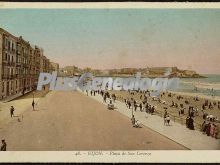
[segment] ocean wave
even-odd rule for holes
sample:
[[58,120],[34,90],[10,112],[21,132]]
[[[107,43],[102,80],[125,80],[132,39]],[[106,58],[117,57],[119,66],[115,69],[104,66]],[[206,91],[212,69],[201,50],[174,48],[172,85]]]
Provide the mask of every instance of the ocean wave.
[[185,84],[189,84],[197,88],[205,89],[212,90],[212,89],[215,90],[220,90],[220,83],[212,83],[198,82],[192,82],[182,81],[181,83]]

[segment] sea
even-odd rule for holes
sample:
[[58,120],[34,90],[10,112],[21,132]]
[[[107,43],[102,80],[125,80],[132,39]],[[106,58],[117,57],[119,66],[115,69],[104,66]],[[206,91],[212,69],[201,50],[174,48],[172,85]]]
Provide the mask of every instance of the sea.
[[[220,74],[200,74],[206,78],[180,78],[180,82],[178,88],[170,91],[182,92],[191,93],[202,93],[203,95],[212,96],[220,96]],[[216,89],[213,87],[213,91],[212,89],[212,86],[217,86],[216,85],[218,86],[218,89]],[[196,84],[200,84],[201,88],[197,87],[196,89]],[[119,76],[112,76],[113,79]],[[208,85],[208,88],[205,86]]]
[[[176,90],[175,88],[175,91],[191,93],[201,93],[208,96],[220,96],[220,90],[219,88],[215,88],[217,89],[211,87],[213,84],[213,86],[220,85],[220,75],[212,74],[204,74],[203,76],[207,77],[205,78],[182,78],[181,77],[179,86]],[[195,84],[199,84],[203,84],[204,87],[198,87],[196,88]],[[209,85],[209,88],[208,88],[204,85]]]

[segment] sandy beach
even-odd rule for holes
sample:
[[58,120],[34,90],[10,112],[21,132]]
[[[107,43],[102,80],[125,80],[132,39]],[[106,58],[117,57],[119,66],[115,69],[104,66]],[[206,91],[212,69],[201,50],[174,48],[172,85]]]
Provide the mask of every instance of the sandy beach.
[[[168,97],[168,93],[171,93],[169,92],[168,92],[164,94],[166,95],[158,96],[161,101],[161,102],[157,101],[153,101],[151,97],[148,98],[148,103],[151,105],[155,106],[157,115],[163,116],[165,109],[167,110],[171,117],[171,120],[174,120],[182,124],[185,124],[185,120],[188,114],[188,110],[189,106],[193,106],[194,108],[198,108],[198,113],[194,118],[194,122],[196,129],[200,129],[201,125],[204,121],[203,117],[202,106],[204,104],[205,100],[207,100],[213,104],[214,102],[216,103],[219,101],[219,97],[205,96],[206,95],[196,93],[172,92],[172,97]],[[141,94],[142,96],[143,94],[135,92],[134,96],[128,93],[130,92],[124,91],[110,91],[111,94],[116,94],[120,101],[124,102],[124,99],[129,99],[133,98],[139,103],[143,102],[140,98]],[[211,109],[206,108],[203,112],[209,114],[207,115],[212,115],[220,119],[220,110],[216,104],[215,106]],[[184,114],[179,115],[180,108],[180,104],[183,104],[185,110]],[[177,104],[178,104],[178,107],[171,107],[172,103],[172,101]],[[177,96],[181,96],[184,98],[178,101]],[[193,100],[196,97],[198,97],[198,101]],[[185,100],[189,102],[189,104],[185,104]]]
[[203,100],[206,99],[214,101],[220,101],[220,96],[208,96],[202,93],[196,93],[182,92],[175,92],[171,91],[173,92],[169,91],[172,93],[183,96],[187,96],[185,97],[189,96],[193,98],[193,97],[197,97],[203,99]]

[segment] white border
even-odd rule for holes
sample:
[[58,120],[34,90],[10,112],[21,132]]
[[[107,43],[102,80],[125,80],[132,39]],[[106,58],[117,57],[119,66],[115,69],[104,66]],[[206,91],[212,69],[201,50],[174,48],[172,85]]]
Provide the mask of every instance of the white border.
[[[138,151],[143,152],[150,153],[150,156],[141,156],[136,154],[131,156],[125,155],[110,155],[110,151],[102,151],[102,155],[88,155],[88,151],[80,151],[81,155],[77,155],[79,151],[8,151],[0,153],[0,162],[101,162],[106,163],[127,162],[131,163],[132,162],[150,162],[159,163],[163,162],[167,163],[182,162],[186,163],[191,162],[193,163],[204,162],[208,163],[215,162],[215,163],[220,162],[219,151],[177,151],[179,150],[167,151],[162,150],[160,151]],[[118,153],[129,152],[137,153],[137,151],[114,151]]]
[[[147,151],[141,151],[143,152],[150,153],[150,156],[141,156],[136,154],[133,156],[123,155],[115,156],[110,154],[111,151],[102,151],[103,155],[95,155],[93,156],[88,154],[88,151],[80,151],[81,155],[77,155],[78,151],[12,151],[0,152],[0,162],[158,162],[193,162],[191,163],[200,162],[216,162],[214,163],[220,162],[220,151],[209,150],[207,151],[203,150],[183,151],[176,151],[174,150],[170,151],[166,150],[154,151],[151,150]],[[104,9],[108,8],[117,9],[136,9],[147,8],[156,9],[220,9],[220,2],[206,3],[191,3],[187,2],[181,3],[164,3],[132,2],[114,3],[110,2],[90,3],[58,3],[44,2],[42,3],[38,2],[28,3],[24,2],[20,3],[16,2],[0,2],[0,9],[9,9],[28,8],[55,9],[66,9],[71,8],[94,9]],[[122,154],[124,151],[115,151]],[[138,151],[129,151],[135,153]]]
[[59,9],[76,8],[83,8],[83,9],[87,8],[91,9],[92,8],[100,9],[107,8],[116,8],[120,9],[137,8],[152,8],[159,9],[163,8],[170,9],[179,9],[184,8],[184,9],[205,8],[220,8],[220,2],[205,2],[201,3],[183,2],[170,2],[166,3],[154,2],[153,3],[147,2],[98,2],[82,3],[78,2],[74,3],[68,3],[70,2],[65,3],[59,2],[61,3],[53,2],[4,2],[0,2],[0,8],[42,8],[46,9],[55,8]]

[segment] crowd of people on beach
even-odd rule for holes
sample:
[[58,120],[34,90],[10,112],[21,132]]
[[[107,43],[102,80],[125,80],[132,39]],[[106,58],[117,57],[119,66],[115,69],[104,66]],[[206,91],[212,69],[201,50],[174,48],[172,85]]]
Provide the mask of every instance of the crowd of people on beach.
[[[179,104],[179,105],[172,100],[172,104],[169,106],[172,107],[179,108],[179,116],[183,115],[187,115],[186,120],[186,127],[192,130],[194,130],[195,129],[194,124],[194,117],[195,117],[199,116],[199,112],[201,110],[203,119],[205,120],[201,127],[203,127],[207,120],[210,124],[209,125],[214,128],[215,128],[219,125],[215,123],[210,123],[213,122],[218,122],[218,118],[217,117],[207,113],[207,112],[204,111],[207,110],[210,114],[211,112],[211,111],[214,107],[218,109],[220,109],[220,101],[210,101],[206,99],[202,105],[201,109],[199,111],[199,109],[197,106],[191,106],[188,100],[186,100],[184,101],[185,105],[184,107],[184,104]],[[220,138],[219,137],[219,136],[214,135],[213,130],[211,129],[205,129],[203,128],[202,131],[205,132],[207,131],[207,133],[208,137],[209,135],[213,135],[212,137]],[[178,101],[179,100],[184,99],[184,97],[179,95],[176,97]],[[199,101],[199,98],[197,97],[193,97],[194,102],[195,101]],[[188,112],[189,113],[185,114],[186,108],[188,105]],[[169,97],[173,97],[173,94],[169,93],[168,96]],[[216,132],[219,132],[219,129],[216,129]],[[212,133],[208,133],[209,132],[211,132],[208,130],[211,130]],[[208,123],[206,124],[207,126],[208,124]]]
[[[218,118],[217,117],[207,113],[207,112],[204,111],[207,110],[210,114],[211,112],[211,111],[214,107],[218,109],[220,109],[220,101],[216,102],[217,101],[210,101],[206,99],[202,105],[201,110],[204,121],[202,125],[201,126],[201,131],[208,136],[215,137],[213,138],[220,139],[220,131],[219,124],[218,124],[214,122],[218,122]],[[199,116],[199,108],[196,106],[191,106],[188,100],[186,100],[184,101],[185,105],[184,107],[184,104],[179,104],[179,105],[172,100],[172,102],[170,106],[171,107],[179,108],[179,116],[184,115],[186,115],[187,115],[186,120],[186,127],[192,130],[196,129],[195,128],[194,123],[194,118],[198,116]],[[184,97],[179,95],[176,97],[178,101],[179,100],[184,99]],[[195,101],[199,101],[199,98],[197,97],[193,97],[194,102]],[[186,108],[188,105],[188,113],[186,114],[185,113]],[[168,96],[169,97],[173,97],[173,94],[169,93]],[[166,115],[166,110],[165,113]]]
[[[143,99],[141,94],[141,98],[142,100],[143,101],[139,102],[132,97],[134,94],[135,96],[135,92],[133,91],[128,91],[131,96],[131,97],[127,98],[123,98],[122,96],[117,96],[113,93],[114,94],[110,94],[108,91],[98,90],[91,90],[90,92],[90,96],[95,96],[96,94],[100,94],[102,96],[104,104],[105,102],[106,104],[108,99],[110,105],[116,101],[116,99],[120,100],[124,100],[124,102],[127,108],[135,111],[145,112],[151,114],[153,114],[155,111],[155,106],[151,105],[147,102],[147,97],[148,96],[144,95]],[[140,121],[136,120],[135,119],[134,115],[133,114],[131,119],[132,121],[132,125],[135,127],[140,127]],[[89,91],[86,91],[88,97],[89,94]],[[144,92],[146,94],[147,92],[148,91]]]
[[[137,111],[149,113],[150,114],[159,113],[161,112],[157,111],[155,105],[150,104],[149,100],[156,101],[159,103],[163,104],[164,112],[163,116],[164,120],[164,125],[170,125],[171,117],[172,116],[168,112],[169,107],[172,108],[176,109],[177,111],[178,116],[174,117],[184,118],[186,115],[185,119],[186,127],[190,129],[191,130],[195,130],[195,117],[198,117],[201,113],[202,111],[203,116],[202,116],[205,121],[207,126],[204,127],[204,123],[201,125],[202,129],[200,129],[204,132],[209,136],[217,138],[220,138],[218,133],[220,130],[218,129],[219,125],[220,124],[213,123],[219,120],[218,119],[218,118],[213,116],[213,115],[207,113],[207,110],[212,110],[213,108],[214,107],[220,109],[220,102],[205,100],[200,110],[197,106],[193,106],[190,104],[191,100],[188,100],[184,97],[180,95],[169,92],[164,92],[160,94],[160,97],[154,97],[150,96],[150,91],[146,90],[147,91],[128,91],[129,96],[125,96],[118,94],[110,94],[110,92],[106,91],[102,91],[97,90],[99,91],[90,91],[90,96],[94,96],[99,93],[102,97],[104,102],[106,103],[108,98],[110,101],[110,103],[115,102],[115,100],[118,100],[122,102],[126,105],[127,109],[129,109],[133,111]],[[132,112],[132,124],[135,128],[137,124],[138,125]],[[166,94],[168,96],[167,97],[171,99],[171,104],[163,100],[162,100]],[[193,99],[192,100],[196,102],[201,100],[197,97],[193,97]],[[139,94],[139,98],[137,100],[137,95],[135,94]],[[180,102],[175,102],[175,98]],[[87,94],[88,96],[88,92],[87,90]],[[214,127],[214,132],[213,130]]]
[[208,136],[210,136],[214,138],[219,139],[220,137],[220,128],[218,124],[217,126],[217,124],[205,121],[204,121],[201,128],[201,131]]
[[140,112],[146,111],[144,112],[152,114],[155,112],[155,108],[154,106],[149,104],[147,101],[147,97],[144,99],[145,100],[139,103],[134,99],[132,98],[128,99],[124,99],[124,102],[127,108],[130,109],[134,109],[132,110],[137,111],[139,109]]
[[[109,100],[109,104],[115,103],[116,99],[122,101],[122,99],[128,110],[136,111],[145,112],[152,115],[153,114],[154,114],[156,110],[155,106],[150,104],[148,101],[148,99],[150,95],[149,91],[131,91],[129,90],[128,92],[130,96],[125,98],[119,95],[116,96],[113,92],[113,94],[111,94],[107,91],[99,90],[95,91],[96,90],[91,91],[86,91],[88,97],[89,93],[90,93],[91,96],[96,96],[94,95],[99,94],[102,96],[104,104],[105,102],[106,104],[108,99]],[[131,119],[133,127],[140,127],[140,121],[136,120],[132,112],[132,117]],[[143,94],[141,96],[140,94],[140,99],[134,99],[134,96],[136,92],[139,92]],[[167,117],[169,117],[168,115]]]
[[213,101],[213,103],[210,101],[209,100],[205,100],[204,104],[202,106],[202,110],[208,109],[212,110],[216,105],[220,111],[220,101],[216,102],[217,101]]

